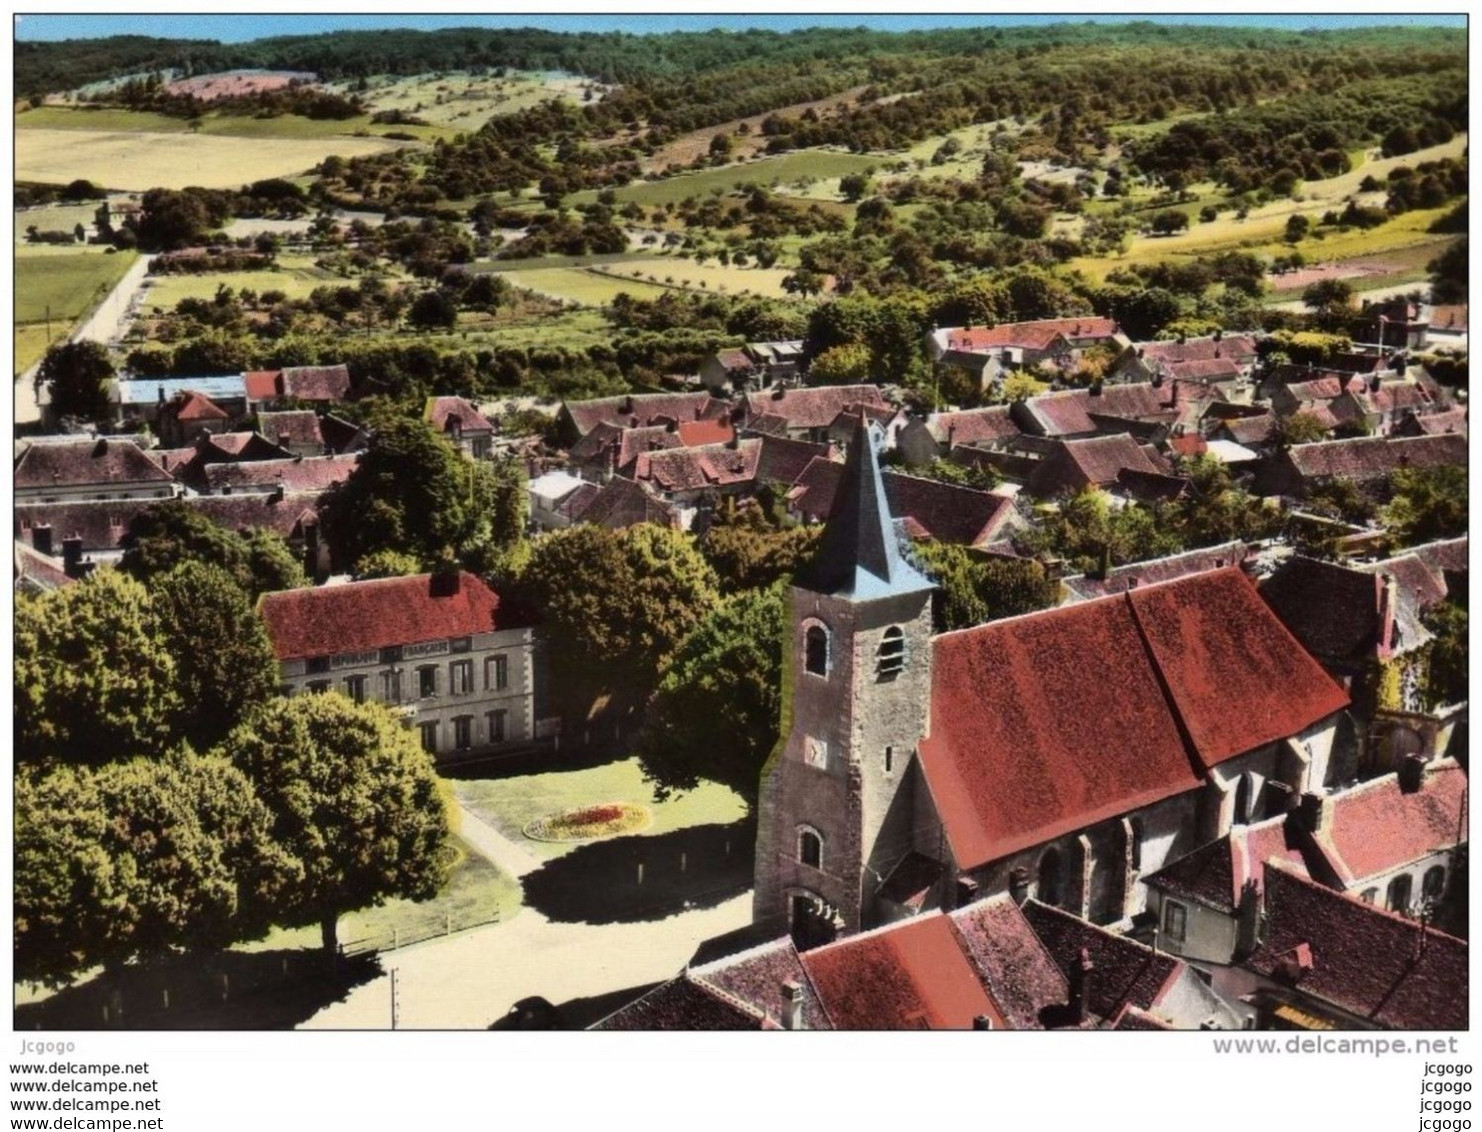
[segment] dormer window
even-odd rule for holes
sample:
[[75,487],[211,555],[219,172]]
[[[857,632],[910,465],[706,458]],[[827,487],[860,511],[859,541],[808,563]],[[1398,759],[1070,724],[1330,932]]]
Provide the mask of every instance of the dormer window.
[[829,669],[829,631],[821,624],[815,623],[808,627],[805,633],[805,670],[811,674],[827,677]]
[[903,630],[897,626],[892,626],[885,631],[877,655],[877,674],[882,679],[891,679],[904,668],[906,656],[906,644]]

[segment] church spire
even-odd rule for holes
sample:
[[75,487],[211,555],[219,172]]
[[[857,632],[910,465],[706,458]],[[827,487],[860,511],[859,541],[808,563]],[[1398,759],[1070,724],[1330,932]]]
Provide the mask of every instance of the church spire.
[[930,589],[933,585],[900,554],[876,453],[875,431],[862,417],[857,425],[834,502],[815,557],[796,575],[795,584],[801,588],[856,600],[869,600]]

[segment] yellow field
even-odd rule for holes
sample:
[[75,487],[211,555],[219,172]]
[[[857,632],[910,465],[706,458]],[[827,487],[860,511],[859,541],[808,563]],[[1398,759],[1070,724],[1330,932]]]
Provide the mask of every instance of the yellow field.
[[128,191],[195,186],[210,188],[236,188],[253,181],[303,173],[331,154],[349,157],[384,152],[402,144],[373,138],[261,139],[182,134],[147,134],[107,131],[28,129],[15,132],[16,179],[59,184],[83,177],[114,190]]
[[694,261],[675,258],[654,258],[603,264],[597,270],[603,275],[695,290],[706,290],[717,293],[750,293],[766,297],[787,298],[781,282],[789,273],[786,269],[725,266],[714,262],[698,265]]

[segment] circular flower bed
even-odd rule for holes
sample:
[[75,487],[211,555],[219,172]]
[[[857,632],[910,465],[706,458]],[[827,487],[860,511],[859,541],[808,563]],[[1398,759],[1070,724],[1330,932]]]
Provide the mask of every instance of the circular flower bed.
[[525,836],[534,840],[556,842],[594,840],[635,832],[648,826],[651,820],[650,812],[644,805],[629,803],[606,803],[546,816],[528,823],[523,830]]

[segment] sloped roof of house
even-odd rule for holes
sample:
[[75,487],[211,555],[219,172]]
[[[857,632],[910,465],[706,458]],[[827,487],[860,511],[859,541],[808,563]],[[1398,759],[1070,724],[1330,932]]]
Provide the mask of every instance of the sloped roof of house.
[[677,430],[681,444],[686,447],[698,447],[717,444],[727,444],[735,435],[735,431],[729,420],[720,419],[716,420],[690,421],[678,421]]
[[318,415],[311,410],[297,410],[280,412],[262,412],[258,414],[258,430],[263,436],[276,441],[280,445],[292,443],[303,445],[323,446],[324,440],[320,427]]
[[1006,1021],[997,1005],[989,998],[974,968],[960,948],[951,918],[941,914],[925,914],[903,922],[801,953],[801,961],[833,1027],[840,1030],[972,1029],[974,1018],[987,1014],[1001,1028]]
[[1257,354],[1255,338],[1248,335],[1227,335],[1217,339],[1210,337],[1187,338],[1183,341],[1172,340],[1134,343],[1134,347],[1146,363],[1159,362],[1171,365],[1226,359],[1249,359]]
[[935,439],[950,446],[1000,442],[1021,435],[1021,430],[1012,418],[1009,405],[1001,405],[985,408],[936,414],[929,419],[928,428]]
[[181,422],[196,422],[229,419],[229,414],[218,406],[208,396],[193,390],[177,392],[162,410]]
[[644,522],[653,522],[676,530],[681,525],[673,509],[663,500],[654,496],[635,481],[614,475],[605,485],[591,493],[584,493],[589,496],[579,507],[573,506],[570,513],[573,520],[590,523],[612,529],[622,529]]
[[726,369],[732,371],[746,371],[756,365],[744,349],[737,347],[718,350],[715,355],[716,360]]
[[824,1030],[832,1027],[808,976],[798,952],[790,939],[784,937],[709,964],[689,968],[688,975],[694,982],[717,990],[780,1023],[786,1013],[782,990],[783,983],[796,982],[801,992],[801,1022],[806,1030]]
[[919,756],[957,863],[972,867],[1197,787],[1206,768],[1306,728],[1343,707],[1349,699],[1277,620],[1238,569],[1226,568],[1087,602],[940,635],[933,640],[932,732],[921,743]]
[[1075,492],[1089,486],[1103,487],[1116,482],[1123,469],[1154,475],[1158,470],[1133,438],[1124,434],[1056,442],[1055,450],[1037,465],[1025,485],[1026,491],[1043,499],[1064,492]]
[[1005,894],[972,903],[950,914],[961,946],[1014,1030],[1044,1029],[1043,1011],[1068,1003],[1070,984],[1012,897]]
[[835,449],[827,443],[817,443],[768,434],[760,436],[761,446],[757,469],[757,480],[762,483],[790,485],[796,482],[814,458],[828,460]]
[[1118,471],[1115,483],[1118,489],[1129,498],[1145,503],[1166,502],[1180,499],[1193,490],[1192,480],[1187,477],[1170,475],[1161,471],[1150,472],[1124,467]]
[[280,371],[282,394],[287,397],[313,401],[342,401],[349,395],[351,383],[348,365],[338,365],[286,367]]
[[659,492],[679,492],[739,484],[755,480],[761,449],[761,439],[739,440],[735,447],[721,444],[643,452],[636,457],[632,467],[632,479],[641,484],[650,484]]
[[529,619],[509,609],[489,586],[474,574],[458,572],[455,587],[450,580],[428,574],[297,589],[266,594],[259,599],[258,607],[279,661],[379,649],[529,626]]
[[1292,634],[1313,654],[1331,660],[1360,660],[1373,655],[1381,640],[1380,597],[1381,579],[1356,569],[1294,554],[1260,585],[1259,593]]
[[118,550],[134,518],[160,500],[139,499],[43,504],[17,503],[14,508],[15,535],[18,540],[31,542],[33,528],[40,526],[51,526],[54,547],[60,547],[62,539],[75,536],[82,539],[84,552],[109,552]]
[[13,484],[14,489],[80,488],[95,485],[116,486],[120,484],[170,484],[174,479],[145,455],[138,445],[130,441],[100,438],[89,438],[72,442],[35,444],[29,445],[15,462]]
[[599,465],[626,468],[643,452],[684,446],[677,430],[662,424],[628,428],[601,421],[572,446],[568,454],[572,464],[591,466]]
[[1154,1012],[1165,993],[1186,968],[1180,959],[1156,951],[1131,939],[1111,933],[1057,908],[1030,899],[1022,906],[1023,915],[1067,980],[1078,978],[1082,951],[1086,951],[1095,967],[1087,1006],[1091,1014],[1108,1021],[1116,1020],[1128,1005]]
[[[877,386],[869,384],[790,388],[780,387],[747,396],[746,400],[749,416],[779,416],[785,419],[789,429],[821,429],[829,427],[842,410],[851,405],[885,406],[885,402]],[[748,427],[756,427],[755,421],[748,419]]]
[[17,589],[35,593],[50,592],[73,583],[73,579],[66,574],[61,560],[41,553],[28,543],[17,539],[14,543],[14,583]]
[[205,495],[189,497],[184,502],[220,526],[235,531],[268,530],[286,538],[298,534],[302,524],[317,521],[317,509],[321,494],[313,491],[286,494],[282,500],[275,500],[270,494],[256,493],[225,495]]
[[358,454],[316,457],[302,457],[244,462],[210,464],[203,471],[204,480],[211,493],[227,493],[233,490],[281,486],[287,492],[322,491],[349,478],[358,461]]
[[1440,575],[1466,573],[1469,569],[1469,537],[1464,535],[1457,538],[1436,541],[1411,548],[1407,553],[1417,556],[1434,572]]
[[260,433],[247,431],[205,434],[197,440],[196,451],[202,464],[211,462],[209,457],[214,456],[227,462],[293,459],[293,453],[270,440]]
[[1398,438],[1361,438],[1323,442],[1294,446],[1287,452],[1292,465],[1303,479],[1343,476],[1359,481],[1382,478],[1400,467],[1426,468],[1450,465],[1465,466],[1467,462],[1467,437],[1456,434],[1441,435]]
[[1144,878],[1144,882],[1175,897],[1200,903],[1226,913],[1233,913],[1238,909],[1245,885],[1250,881],[1261,892],[1266,861],[1280,860],[1306,876],[1307,870],[1301,835],[1283,815],[1262,822],[1233,827],[1227,835],[1199,847]]
[[[1468,950],[1465,942],[1292,874],[1277,863],[1266,869],[1266,925],[1262,944],[1245,962],[1253,970],[1344,1011],[1383,1026],[1409,1030],[1460,1030],[1468,1028]],[[1310,961],[1309,965],[1290,962],[1300,950]]]
[[215,400],[243,399],[245,387],[243,375],[218,376],[175,378],[149,378],[121,379],[115,382],[115,390],[119,403],[126,406],[153,403],[170,398],[180,392],[197,392]]
[[1015,407],[1033,421],[1036,431],[1046,436],[1053,437],[1095,432],[1097,426],[1088,414],[1085,393],[1077,390],[1035,396],[1018,403]]
[[1233,541],[1227,543],[1146,561],[1115,567],[1103,579],[1080,575],[1064,578],[1062,584],[1068,592],[1069,600],[1080,601],[1123,592],[1136,585],[1154,584],[1173,580],[1193,574],[1239,564],[1249,552],[1244,542]]
[[680,393],[633,394],[580,401],[567,401],[563,409],[570,417],[579,435],[584,436],[600,423],[626,428],[648,425],[660,417],[677,422],[724,418],[731,407],[726,401],[714,398],[708,392]]
[[1431,330],[1450,330],[1464,332],[1468,329],[1468,304],[1443,304],[1433,307],[1430,320]]
[[1391,414],[1408,409],[1423,409],[1432,405],[1432,398],[1428,391],[1416,381],[1402,380],[1381,381],[1377,390],[1371,388],[1366,384],[1360,383],[1357,388],[1350,388],[1350,394],[1366,413],[1379,414]]
[[1467,774],[1453,760],[1446,760],[1427,766],[1418,791],[1404,792],[1395,773],[1366,782],[1332,797],[1330,817],[1314,837],[1334,871],[1347,886],[1452,848],[1466,839]]
[[1466,436],[1468,432],[1466,405],[1431,413],[1418,413],[1406,420],[1402,426],[1404,434],[1437,435],[1454,433]]
[[978,546],[994,537],[1015,508],[1012,499],[994,493],[909,475],[890,472],[882,476],[892,516],[914,520],[928,537],[940,542],[969,546]]
[[471,435],[493,434],[493,426],[474,405],[462,397],[454,396],[434,396],[428,398],[424,410],[424,419],[440,432],[447,433],[456,422],[462,434]]
[[632,1003],[597,1023],[594,1030],[630,1031],[674,1030],[683,1031],[714,1031],[757,1030],[763,1028],[763,1017],[756,1010],[685,974],[661,984]]
[[1263,444],[1270,440],[1275,429],[1276,419],[1274,415],[1268,412],[1257,416],[1247,417],[1228,418],[1222,421],[1219,427],[1230,435],[1233,440],[1242,445]]
[[1087,316],[1008,323],[988,328],[955,328],[942,331],[945,347],[950,350],[977,352],[1005,348],[1046,350],[1058,336],[1075,343],[1098,339],[1112,339],[1118,336],[1119,328],[1114,320]]

